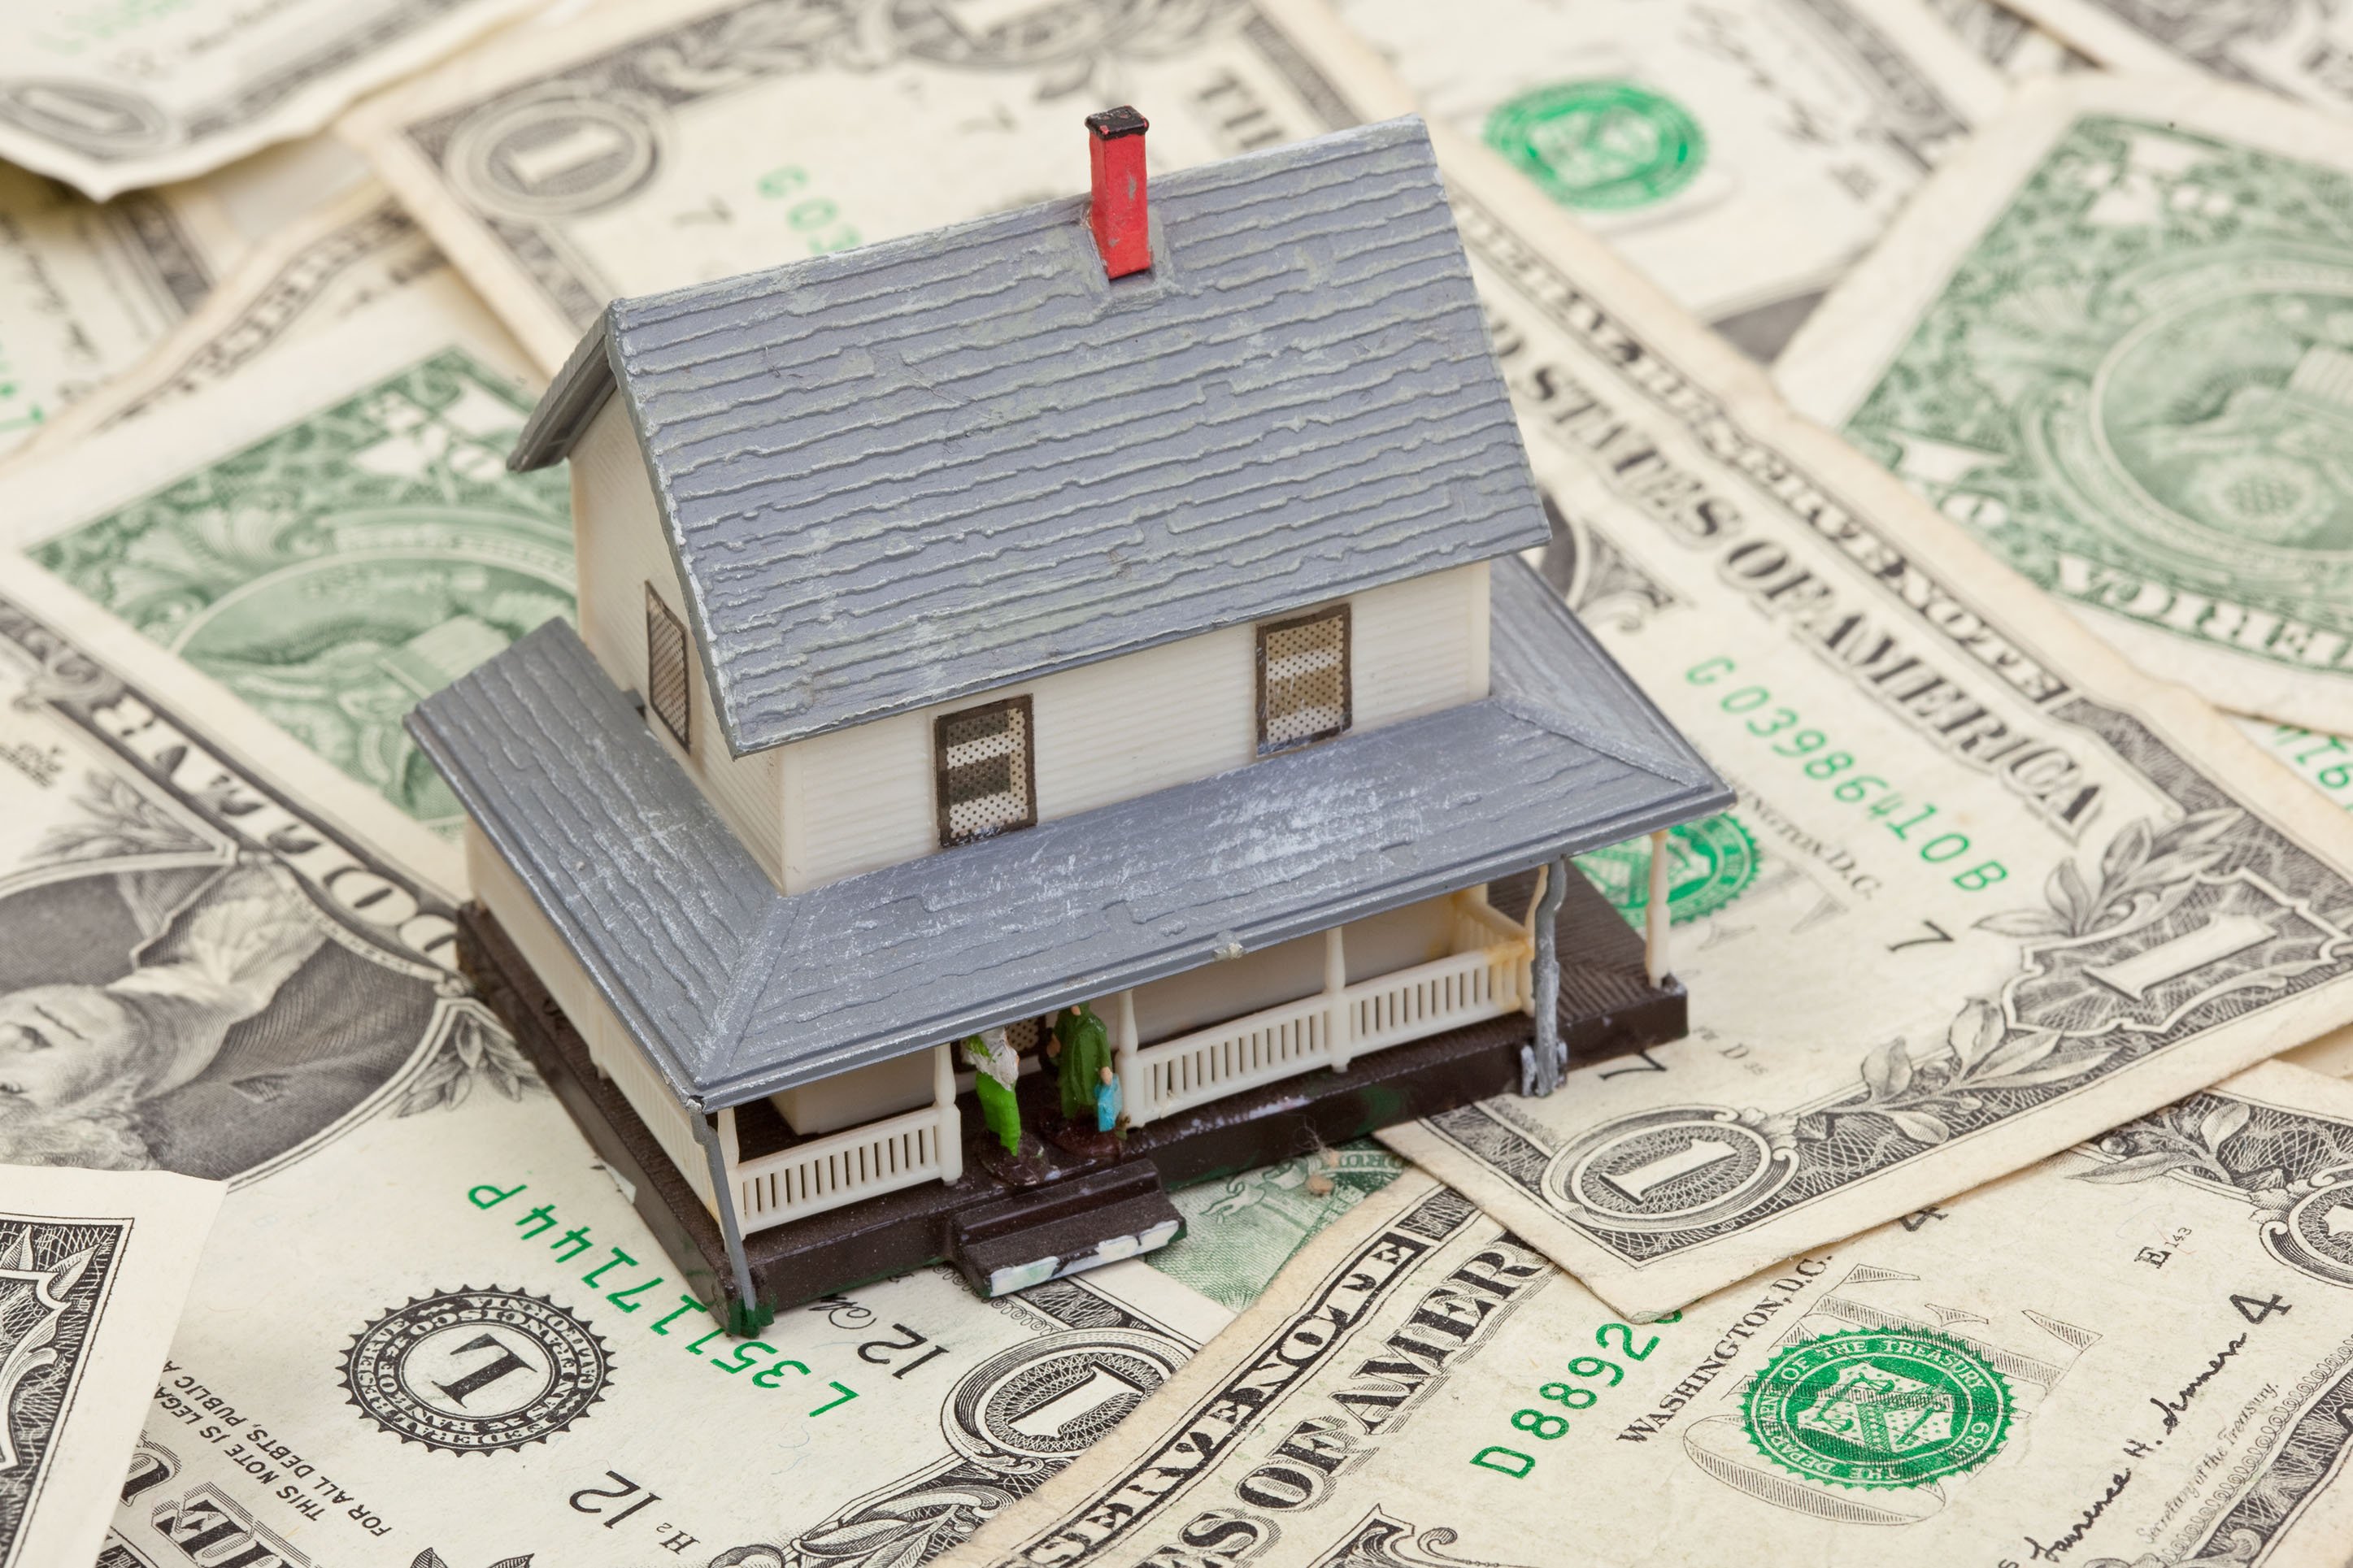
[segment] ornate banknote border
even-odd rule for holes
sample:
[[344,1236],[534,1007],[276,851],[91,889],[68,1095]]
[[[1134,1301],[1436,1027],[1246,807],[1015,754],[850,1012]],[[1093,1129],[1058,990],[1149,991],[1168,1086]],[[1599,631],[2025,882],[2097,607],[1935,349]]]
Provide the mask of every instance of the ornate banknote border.
[[17,1548],[38,1504],[58,1435],[64,1426],[132,1226],[131,1219],[75,1219],[0,1213],[0,1568],[19,1568]]

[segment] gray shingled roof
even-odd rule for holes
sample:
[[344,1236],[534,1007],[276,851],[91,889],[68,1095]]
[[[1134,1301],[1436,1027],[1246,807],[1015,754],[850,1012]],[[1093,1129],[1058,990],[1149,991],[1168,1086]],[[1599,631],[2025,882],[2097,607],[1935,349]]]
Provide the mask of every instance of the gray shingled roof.
[[1538,543],[1547,533],[1424,128],[1403,119],[1154,178],[1154,269],[1106,283],[1077,198],[671,293],[614,302],[557,376],[509,460],[521,468],[560,460],[617,383],[650,467],[721,726],[738,754]]
[[1512,561],[1495,570],[1491,698],[1267,759],[1236,771],[786,896],[780,895],[565,623],[552,622],[419,705],[409,722],[415,736],[684,1102],[702,1109],[728,1105],[1208,963],[1228,942],[1256,949],[1724,808],[1731,794],[1530,570]]

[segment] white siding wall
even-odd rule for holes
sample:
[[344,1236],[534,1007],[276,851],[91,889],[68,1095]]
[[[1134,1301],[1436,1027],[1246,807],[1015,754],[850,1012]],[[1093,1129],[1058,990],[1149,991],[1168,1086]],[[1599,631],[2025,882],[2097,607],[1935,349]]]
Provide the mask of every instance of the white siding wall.
[[[644,593],[649,583],[681,622],[691,628],[637,441],[618,400],[609,401],[573,451],[572,480],[582,638],[617,684],[642,694],[647,687],[647,645]],[[730,755],[716,723],[702,668],[691,650],[688,669],[692,708],[689,727],[693,754],[685,753],[660,722],[650,723],[652,733],[682,763],[772,880],[783,885],[783,823],[780,755],[773,751],[736,760]]]
[[594,987],[558,934],[510,868],[470,820],[465,829],[466,858],[472,890],[528,962],[586,1043],[596,1068],[623,1094],[708,1208],[713,1206],[706,1154],[692,1128],[689,1114],[666,1088],[655,1068]]
[[[1256,759],[1255,629],[1246,625],[733,760],[719,732],[700,659],[690,659],[691,756],[657,722],[649,728],[681,761],[775,883],[788,894],[937,850],[932,728],[939,714],[1026,691],[1033,700],[1039,817],[1044,821],[1248,764]],[[573,450],[572,468],[583,639],[617,685],[643,693],[647,684],[644,594],[648,584],[691,626],[639,450],[618,401],[608,403]],[[1353,729],[1362,731],[1485,696],[1488,678],[1488,563],[1479,563],[1360,594],[1352,600]]]
[[[938,849],[931,729],[937,715],[1026,691],[1033,702],[1039,819],[1067,816],[1247,764],[1256,759],[1255,628],[1243,626],[777,748],[783,761],[784,890],[795,892]],[[1488,566],[1481,563],[1357,595],[1352,602],[1353,729],[1360,731],[1485,696],[1488,679]]]

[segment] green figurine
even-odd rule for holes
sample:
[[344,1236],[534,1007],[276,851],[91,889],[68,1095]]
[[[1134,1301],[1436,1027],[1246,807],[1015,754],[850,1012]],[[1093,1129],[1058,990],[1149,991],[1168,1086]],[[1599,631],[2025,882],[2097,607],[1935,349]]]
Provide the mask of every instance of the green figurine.
[[1058,1065],[1061,1113],[1075,1127],[1094,1129],[1098,1092],[1111,1068],[1111,1050],[1107,1028],[1084,1002],[1063,1010],[1054,1021],[1052,1055]]
[[1018,1072],[1018,1059],[1000,1026],[963,1040],[962,1046],[967,1063],[975,1068],[975,1089],[987,1129],[997,1138],[1008,1157],[1020,1152],[1022,1131],[1014,1089]]

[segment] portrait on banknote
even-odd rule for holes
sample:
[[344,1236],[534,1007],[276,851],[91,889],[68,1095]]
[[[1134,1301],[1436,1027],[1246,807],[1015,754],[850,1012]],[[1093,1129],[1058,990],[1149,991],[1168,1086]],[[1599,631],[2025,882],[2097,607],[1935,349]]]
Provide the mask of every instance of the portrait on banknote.
[[437,897],[308,823],[188,725],[75,649],[32,613],[0,600],[0,677],[10,699],[0,719],[0,798],[7,804],[0,920],[12,935],[0,948],[0,1163],[165,1170],[219,1179],[250,1176],[300,1158],[348,1121],[379,1107],[406,1070],[483,1027],[446,964],[447,916]]
[[[122,870],[68,859],[32,869],[63,874],[0,899],[0,918],[26,934],[0,954],[0,1154],[14,1163],[58,1163],[100,1168],[160,1168],[223,1178],[270,1162],[369,1099],[412,1054],[432,1014],[432,994],[334,939],[333,920],[311,903],[290,874],[269,863]],[[100,810],[118,798],[94,788],[82,804]],[[71,827],[59,834],[58,851],[69,852]]]

